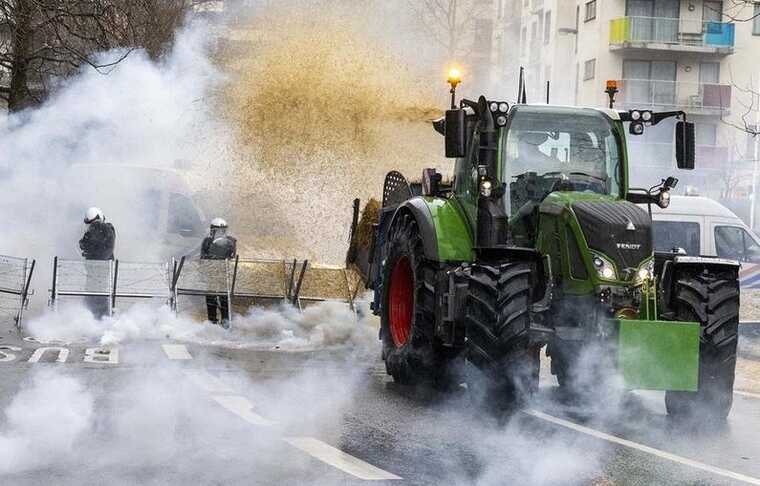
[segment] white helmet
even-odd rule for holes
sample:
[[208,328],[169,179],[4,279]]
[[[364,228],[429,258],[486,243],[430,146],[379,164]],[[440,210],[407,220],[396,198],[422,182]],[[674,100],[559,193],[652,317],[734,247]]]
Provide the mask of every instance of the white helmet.
[[96,207],[91,207],[85,212],[84,224],[90,224],[97,220],[104,221],[105,219],[102,210]]
[[213,229],[226,229],[228,226],[227,221],[223,219],[218,217],[212,220],[210,224],[210,228]]
[[212,220],[210,224],[210,230],[209,235],[213,238],[225,237],[228,226],[227,223],[224,219],[217,217]]

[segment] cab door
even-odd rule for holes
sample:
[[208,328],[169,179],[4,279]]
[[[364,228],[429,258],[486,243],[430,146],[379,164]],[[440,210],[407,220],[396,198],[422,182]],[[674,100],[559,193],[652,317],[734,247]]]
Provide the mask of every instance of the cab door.
[[473,231],[477,224],[478,200],[479,192],[477,170],[477,162],[479,142],[479,133],[474,129],[473,137],[468,137],[469,143],[467,150],[467,157],[456,159],[454,186],[454,194],[456,199],[464,210],[468,222]]

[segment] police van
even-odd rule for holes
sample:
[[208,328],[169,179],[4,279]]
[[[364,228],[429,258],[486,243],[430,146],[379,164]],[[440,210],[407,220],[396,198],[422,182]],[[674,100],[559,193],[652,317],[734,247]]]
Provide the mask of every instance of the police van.
[[[205,215],[192,198],[192,192],[181,171],[175,169],[123,164],[101,163],[97,164],[74,164],[67,169],[64,176],[66,221],[81,221],[87,207],[96,206],[103,210],[106,220],[114,224],[117,233],[116,248],[117,258],[126,261],[160,261],[191,253],[197,249],[208,228]],[[75,242],[82,236],[74,233],[68,239]],[[66,226],[76,232],[82,232],[82,227]]]
[[655,251],[671,251],[675,248],[680,248],[690,255],[714,256],[741,261],[740,281],[742,288],[760,288],[760,239],[742,220],[726,207],[709,198],[696,196],[672,196],[669,207],[664,210],[652,204],[653,230]]

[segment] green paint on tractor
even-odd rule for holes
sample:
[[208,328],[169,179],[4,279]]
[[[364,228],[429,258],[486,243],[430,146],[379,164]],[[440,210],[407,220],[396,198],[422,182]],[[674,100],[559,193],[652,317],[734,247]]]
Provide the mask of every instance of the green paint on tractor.
[[617,353],[618,365],[626,387],[630,389],[639,389],[685,391],[698,391],[700,325],[694,322],[679,322],[652,320],[618,320],[617,324],[618,330],[618,348]]
[[436,234],[438,252],[437,259],[443,262],[468,262],[474,259],[471,231],[467,223],[466,216],[455,200],[432,197],[423,198],[427,205],[434,223]]

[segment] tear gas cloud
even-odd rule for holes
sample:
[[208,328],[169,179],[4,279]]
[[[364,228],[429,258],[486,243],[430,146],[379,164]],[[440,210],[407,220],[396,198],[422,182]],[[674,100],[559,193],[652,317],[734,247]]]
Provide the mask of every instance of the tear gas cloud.
[[252,307],[244,315],[236,315],[231,330],[225,330],[218,326],[197,322],[192,316],[176,314],[165,305],[137,304],[114,316],[97,320],[86,307],[76,302],[68,302],[60,305],[57,312],[48,312],[29,320],[25,325],[26,332],[32,337],[43,342],[94,342],[106,347],[137,341],[171,339],[230,348],[276,349],[291,350],[326,349],[348,345],[357,352],[371,352],[377,348],[377,331],[373,323],[358,318],[347,305],[335,302],[326,302],[306,307],[302,312],[289,305],[268,308]]

